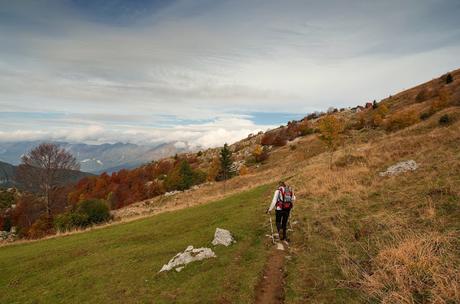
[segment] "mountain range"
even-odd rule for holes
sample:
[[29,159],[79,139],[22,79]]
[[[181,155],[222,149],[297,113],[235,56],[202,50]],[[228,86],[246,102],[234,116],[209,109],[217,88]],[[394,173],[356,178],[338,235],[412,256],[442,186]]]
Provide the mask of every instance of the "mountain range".
[[[0,161],[0,188],[16,187],[25,190],[32,191],[36,191],[36,188],[32,188],[22,183],[16,179],[17,166],[11,165],[11,164]],[[74,183],[82,178],[93,175],[90,173],[79,171],[72,170],[67,173],[64,180],[62,180],[63,184],[67,184]]]
[[[104,144],[96,145],[81,143],[54,142],[64,148],[75,156],[81,167],[81,171],[97,174],[104,172],[111,173],[123,169],[127,169],[134,168],[144,163],[170,156],[182,152],[188,151],[189,147],[177,147],[176,143],[166,143],[154,146],[131,144],[133,143],[116,143],[112,144],[108,143]],[[16,142],[6,142],[0,143],[0,161],[14,165],[19,165],[21,156],[40,144],[43,141],[18,141]]]

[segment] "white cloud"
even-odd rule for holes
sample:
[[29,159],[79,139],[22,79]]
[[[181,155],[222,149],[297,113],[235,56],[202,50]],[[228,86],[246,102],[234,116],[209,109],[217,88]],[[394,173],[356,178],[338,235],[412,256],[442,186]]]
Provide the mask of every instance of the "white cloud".
[[177,126],[170,128],[136,127],[128,126],[121,127],[104,125],[91,125],[87,127],[79,127],[62,129],[57,131],[53,130],[18,130],[10,132],[0,131],[0,142],[43,140],[63,141],[72,142],[83,142],[99,144],[103,143],[128,142],[142,144],[156,144],[166,142],[175,142],[176,148],[183,148],[187,146],[194,148],[204,148],[222,146],[225,142],[232,143],[241,139],[245,138],[248,134],[253,133],[273,127],[268,125],[264,126],[258,126],[248,119],[238,118],[223,118],[208,123]]
[[[355,105],[370,100],[382,98],[460,66],[460,32],[459,5],[454,1],[382,1],[378,2],[346,1],[263,1],[177,1],[161,9],[138,15],[129,24],[115,25],[114,18],[91,18],[64,1],[46,0],[38,4],[34,1],[12,1],[0,7],[0,15],[10,17],[0,19],[0,111],[43,112],[67,113],[65,118],[30,121],[28,117],[0,121],[0,140],[18,140],[43,138],[95,142],[113,141],[148,142],[166,141],[170,138],[195,145],[212,146],[226,141],[231,142],[266,126],[256,126],[250,119],[232,113],[249,113],[254,111],[303,113],[335,106]],[[178,120],[210,120],[211,124],[184,124]]]

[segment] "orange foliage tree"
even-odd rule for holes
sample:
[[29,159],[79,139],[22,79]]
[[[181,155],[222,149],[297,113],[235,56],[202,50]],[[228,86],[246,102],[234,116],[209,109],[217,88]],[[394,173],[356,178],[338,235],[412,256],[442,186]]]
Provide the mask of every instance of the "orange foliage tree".
[[340,141],[340,135],[343,130],[344,126],[342,121],[338,119],[333,115],[327,115],[319,121],[319,129],[320,133],[319,137],[325,144],[327,146],[330,153],[329,166],[330,169],[332,165],[332,161],[333,153],[339,145]]

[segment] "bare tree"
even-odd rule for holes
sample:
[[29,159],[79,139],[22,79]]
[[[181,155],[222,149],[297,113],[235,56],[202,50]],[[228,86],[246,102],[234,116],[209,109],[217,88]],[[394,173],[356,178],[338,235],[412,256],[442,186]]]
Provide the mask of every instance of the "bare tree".
[[71,172],[71,170],[79,170],[79,164],[73,155],[64,149],[52,143],[43,143],[30,151],[21,158],[22,162],[18,169],[17,178],[30,188],[36,189],[38,193],[44,196],[47,215],[51,217],[52,195],[53,191],[60,186],[62,186]]

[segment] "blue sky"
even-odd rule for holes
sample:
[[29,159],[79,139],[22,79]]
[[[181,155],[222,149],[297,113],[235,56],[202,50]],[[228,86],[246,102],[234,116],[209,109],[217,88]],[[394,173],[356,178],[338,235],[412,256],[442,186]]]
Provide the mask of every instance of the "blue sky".
[[460,67],[460,2],[453,0],[367,1],[246,1],[198,0],[192,1],[25,0],[21,1],[0,1],[0,141],[47,139],[97,143],[123,141],[137,143],[154,143],[173,140],[188,142],[192,145],[215,146],[234,141],[250,133],[276,126],[316,110],[361,104],[369,100],[380,99]]

